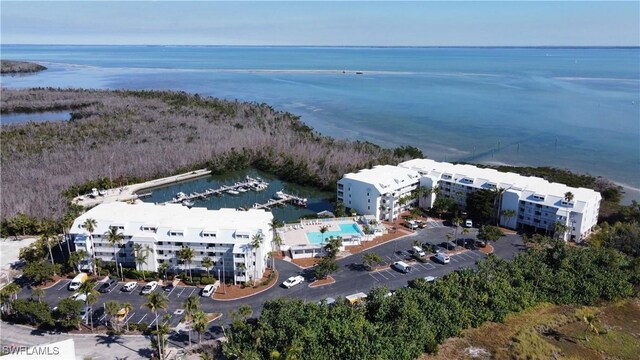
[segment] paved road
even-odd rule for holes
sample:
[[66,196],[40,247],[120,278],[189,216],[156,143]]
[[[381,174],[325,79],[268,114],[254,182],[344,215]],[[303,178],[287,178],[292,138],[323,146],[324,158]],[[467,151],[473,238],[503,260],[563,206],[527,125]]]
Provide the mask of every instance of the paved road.
[[[478,250],[468,250],[463,253],[452,255],[450,263],[445,265],[432,261],[414,264],[411,272],[404,274],[390,268],[375,272],[364,271],[360,265],[362,261],[362,254],[353,255],[339,260],[340,270],[332,275],[337,283],[310,289],[308,281],[289,289],[277,285],[264,292],[245,299],[230,301],[217,301],[210,298],[201,298],[201,305],[205,312],[219,312],[224,314],[220,321],[212,323],[211,333],[222,333],[219,324],[229,324],[228,311],[237,309],[244,304],[251,306],[254,316],[258,316],[262,309],[264,302],[281,297],[297,297],[309,302],[316,302],[327,297],[335,298],[359,292],[369,292],[373,287],[386,286],[391,290],[406,286],[408,281],[419,277],[432,276],[441,277],[451,272],[464,267],[474,268],[476,261],[486,256]],[[420,230],[414,234],[369,250],[378,253],[387,263],[405,259],[415,240],[421,243],[439,244],[445,240],[448,233],[453,234],[453,228],[445,226],[438,222],[430,222],[430,228]],[[105,319],[103,304],[110,300],[115,300],[121,303],[129,302],[134,306],[126,320],[131,323],[145,322],[150,326],[154,326],[156,319],[143,305],[146,300],[140,293],[141,285],[134,292],[121,292],[122,282],[106,294],[100,294],[98,302],[94,306],[94,320],[98,322]],[[170,321],[173,327],[178,324],[182,316],[175,311],[181,309],[184,299],[191,295],[200,295],[196,287],[177,287],[168,293],[169,307],[166,312],[171,316]],[[507,235],[493,245],[497,255],[510,260],[523,247],[521,237],[517,235]],[[64,280],[46,291],[45,300],[53,306],[73,293],[66,289],[70,280]],[[309,282],[312,276],[289,262],[277,261],[276,267],[280,274],[278,278],[280,282],[290,276],[302,273]],[[129,337],[123,337],[120,341],[109,345],[106,338],[88,341],[100,341],[105,345],[138,348],[129,344]],[[172,338],[174,345],[183,346],[187,344],[187,337],[178,335]],[[474,238],[478,230],[472,228],[465,238]],[[24,289],[18,296],[23,298],[30,296],[30,290]],[[5,334],[3,322],[2,342],[6,344]],[[144,347],[148,346],[148,340],[143,338]],[[44,342],[34,338],[31,342],[39,343]],[[139,337],[131,342],[140,341]],[[462,236],[459,228],[458,237]],[[156,291],[164,291],[159,287]]]

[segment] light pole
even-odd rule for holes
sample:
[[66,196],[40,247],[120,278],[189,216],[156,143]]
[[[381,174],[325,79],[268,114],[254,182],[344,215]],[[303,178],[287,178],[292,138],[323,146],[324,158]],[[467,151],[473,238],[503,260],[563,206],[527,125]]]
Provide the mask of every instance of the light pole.
[[124,280],[124,275],[123,270],[122,263],[119,263],[120,269],[120,273],[122,280],[123,282]]

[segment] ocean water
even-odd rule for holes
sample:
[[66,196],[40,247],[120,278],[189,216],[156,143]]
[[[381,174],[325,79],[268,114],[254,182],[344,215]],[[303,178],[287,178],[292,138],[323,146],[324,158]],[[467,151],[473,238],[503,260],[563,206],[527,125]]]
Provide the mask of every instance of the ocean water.
[[628,186],[630,198],[640,198],[633,190],[640,188],[640,48],[386,48],[290,47],[45,46],[1,45],[2,59],[38,61],[50,69],[31,76],[2,77],[2,86],[18,88],[40,86],[122,89],[174,89],[231,99],[268,103],[279,109],[295,113],[316,130],[330,136],[371,141],[384,146],[412,145],[422,149],[428,157],[438,160],[557,167],[603,176]]

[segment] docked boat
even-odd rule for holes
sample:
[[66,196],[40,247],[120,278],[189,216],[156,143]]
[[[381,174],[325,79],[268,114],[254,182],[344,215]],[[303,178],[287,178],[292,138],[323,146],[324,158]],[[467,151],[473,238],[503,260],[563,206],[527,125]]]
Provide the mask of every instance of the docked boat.
[[257,183],[253,185],[252,188],[255,191],[262,191],[267,189],[268,185],[264,183]]
[[187,197],[185,193],[181,192],[180,192],[176,193],[176,194],[174,198],[175,200],[180,201],[186,198]]
[[226,193],[232,195],[239,195],[239,192],[235,190],[231,189],[229,190],[227,190]]
[[102,189],[98,191],[98,193],[100,196],[104,196],[107,195],[107,190],[103,189]]
[[277,191],[273,196],[274,199],[279,200],[284,199],[285,197],[285,195],[283,191]]
[[184,200],[183,202],[182,200],[182,205],[189,207],[193,207],[194,205],[194,201],[188,200]]
[[237,192],[244,193],[248,191],[248,189],[244,187],[240,187],[235,190],[239,191]]

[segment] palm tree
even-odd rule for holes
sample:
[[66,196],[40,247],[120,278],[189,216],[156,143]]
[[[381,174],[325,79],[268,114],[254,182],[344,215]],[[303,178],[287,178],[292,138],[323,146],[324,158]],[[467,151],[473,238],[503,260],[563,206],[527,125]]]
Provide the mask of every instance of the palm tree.
[[272,268],[274,272],[276,270],[275,265],[275,260],[276,254],[278,254],[283,241],[279,233],[276,232],[275,236],[273,239],[272,244],[276,246],[276,251],[272,251],[273,255],[272,256]]
[[89,233],[89,237],[92,238],[93,230],[94,232],[96,225],[97,227],[97,222],[96,220],[91,218],[87,218],[83,224],[83,226],[87,231]]
[[511,221],[509,220],[517,215],[516,214],[515,210],[511,209],[505,209],[501,211],[501,213],[502,217],[506,218],[506,222],[507,224]]
[[[257,263],[257,254],[256,249],[260,248],[263,242],[263,237],[262,233],[256,233],[252,238],[251,246],[252,250],[253,257],[255,262]],[[258,278],[257,270],[257,266],[254,266],[254,275],[255,273],[254,279]]]
[[[133,308],[132,304],[127,302],[123,304],[123,308],[124,308],[126,312],[124,313],[129,314]],[[126,330],[128,333],[129,329],[129,325],[128,320],[127,322],[125,317],[126,325]]]
[[0,292],[0,296],[4,305],[5,305],[10,315],[12,309],[11,305],[13,300],[17,299],[17,293],[22,289],[18,285],[13,282],[4,287]]
[[213,261],[210,257],[206,256],[202,259],[201,265],[202,264],[203,267],[205,267],[207,273],[207,277],[209,277],[210,272],[210,268],[213,267]]
[[208,321],[206,315],[202,310],[198,310],[193,314],[192,319],[192,327],[198,334],[198,345],[200,345],[201,341],[202,334],[206,331]]
[[51,245],[54,240],[53,236],[54,235],[48,232],[50,231],[46,231],[41,235],[40,239],[42,243],[46,245],[48,249],[50,257],[50,261],[53,266],[54,262]]
[[45,296],[45,290],[41,288],[33,288],[31,294],[32,297],[36,297],[39,303],[40,302],[41,302],[42,297]]
[[319,231],[322,235],[322,242],[324,245],[324,234],[329,230],[328,226],[324,225],[320,227]]
[[118,331],[117,322],[118,321],[114,321],[116,315],[119,311],[121,307],[120,306],[118,302],[114,300],[110,300],[104,304],[104,309],[105,313],[109,316],[109,321],[111,325],[114,330]]
[[101,258],[97,257],[93,257],[91,260],[91,263],[93,268],[94,276],[96,273],[97,270],[97,275],[100,276],[100,273],[102,268],[103,262]]
[[453,225],[455,226],[454,235],[454,239],[457,240],[457,232],[459,227],[462,223],[462,219],[460,217],[456,216],[452,221]]
[[97,302],[98,298],[98,296],[94,294],[89,294],[87,297],[86,304],[91,307],[89,307],[89,310],[87,316],[90,323],[91,329],[92,333],[94,329],[93,326],[93,305]]
[[502,197],[504,193],[507,189],[505,188],[497,187],[493,190],[494,194],[494,215],[496,219],[496,226],[500,225],[499,224],[499,218],[502,208],[501,210],[502,204]]
[[79,264],[80,262],[88,257],[88,253],[84,250],[81,249],[71,253],[67,261],[69,266],[73,268],[76,268],[79,273],[80,271]]
[[557,240],[565,240],[565,236],[568,230],[569,230],[569,226],[565,225],[558,221],[554,224],[554,233]]
[[[78,290],[78,292],[85,295],[86,297],[85,304],[88,308],[89,304],[88,303],[91,296],[97,299],[98,293],[94,288],[96,284],[96,282],[92,280],[90,280],[83,283],[82,284]],[[86,325],[88,325],[89,318],[88,314],[86,320]]]
[[158,311],[161,310],[167,309],[169,303],[168,299],[164,293],[157,292],[153,292],[145,296],[147,297],[147,302],[142,305],[148,309],[155,315],[156,329],[157,339],[159,351],[159,358],[162,359],[162,355],[161,336],[160,327],[158,321]]
[[134,250],[136,266],[139,267],[139,268],[143,275],[143,280],[146,281],[146,275],[144,270],[141,265],[147,264],[148,253],[148,249],[149,248],[145,247],[145,251],[143,253],[143,248],[141,244],[134,244]]
[[[279,251],[282,241],[276,229],[283,226],[283,222],[279,220],[274,218],[269,224],[270,228],[271,229],[273,233],[272,242],[272,252],[275,252],[274,246],[274,244]],[[276,258],[272,257],[272,268],[275,272],[275,259]]]
[[588,341],[587,334],[588,332],[592,332],[599,336],[600,332],[597,326],[599,322],[598,316],[592,313],[586,313],[583,317],[583,321],[586,325],[586,327],[584,333],[585,341]]
[[192,281],[191,263],[192,263],[193,258],[194,254],[192,249],[187,247],[183,247],[178,253],[178,258],[183,261],[184,261],[185,265],[187,265],[189,272],[190,281]]
[[[199,298],[195,296],[190,296],[183,302],[183,307],[185,311],[185,317],[187,321],[191,321],[194,314],[200,309]],[[188,331],[189,341],[189,345],[191,345],[191,330]]]
[[[384,215],[384,213],[387,211],[387,206],[383,204],[382,203],[379,207],[379,209],[383,214],[381,215],[385,216]],[[383,216],[383,219],[385,218]]]
[[169,264],[165,262],[159,265],[158,270],[159,273],[163,273],[164,274],[163,279],[166,279],[166,271],[169,267]]
[[574,198],[574,194],[571,192],[566,192],[564,195],[564,200],[565,198],[566,202],[567,202],[571,203]]
[[124,239],[124,236],[120,233],[118,232],[118,228],[113,226],[109,228],[109,230],[103,235],[105,236],[107,241],[112,245],[113,249],[116,270],[116,274],[118,274],[118,264],[116,248]]
[[162,353],[166,346],[166,335],[168,335],[170,331],[170,324],[168,323],[170,319],[170,315],[166,313],[163,317],[163,323],[160,325],[157,324],[156,329],[153,334],[157,335],[157,343],[159,359],[163,359]]

